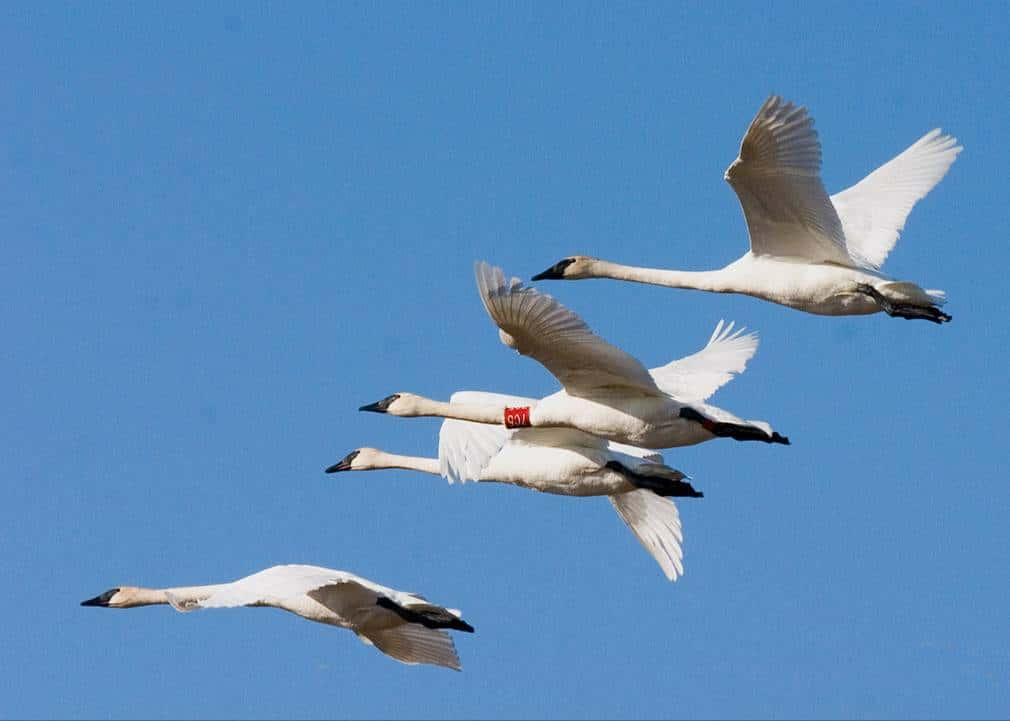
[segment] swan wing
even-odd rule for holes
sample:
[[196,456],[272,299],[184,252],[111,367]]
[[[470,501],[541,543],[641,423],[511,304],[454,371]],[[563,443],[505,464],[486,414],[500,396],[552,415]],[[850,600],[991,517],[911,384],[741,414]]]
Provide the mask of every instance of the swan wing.
[[944,176],[962,149],[954,138],[938,129],[933,129],[900,154],[872,172],[858,183],[830,197],[840,219],[850,253],[864,267],[878,270],[896,243],[911,210]]
[[517,277],[507,282],[501,269],[481,261],[475,264],[475,276],[484,307],[500,329],[500,338],[504,344],[538,361],[558,379],[570,395],[580,396],[602,387],[630,388],[652,395],[661,393],[646,368],[635,358],[605,341],[591,331],[583,320],[552,297],[532,288],[524,287]]
[[274,606],[283,601],[313,592],[329,586],[346,585],[357,586],[360,590],[379,595],[394,596],[396,592],[346,572],[306,565],[284,565],[269,568],[221,587],[207,598],[193,605],[199,608],[217,608],[247,606]]
[[[452,484],[479,480],[481,472],[509,439],[512,432],[503,426],[477,423],[447,418],[440,427],[438,453],[441,475]],[[536,403],[536,399],[479,391],[458,391],[449,398],[452,403],[487,404],[506,406],[531,406]]]
[[693,402],[705,400],[736,375],[744,371],[748,362],[756,352],[758,345],[758,336],[756,332],[744,334],[744,328],[735,330],[733,321],[727,324],[720,319],[705,347],[691,355],[650,370],[657,386],[664,392],[684,402]]
[[832,262],[850,266],[853,262],[847,251],[842,226],[820,179],[821,148],[812,120],[806,110],[772,95],[761,106],[742,140],[739,156],[727,169],[725,178],[737,194],[745,216],[752,253],[799,258],[814,262]]
[[439,433],[438,455],[441,475],[450,483],[461,483],[480,480],[481,473],[493,457],[497,455],[508,440],[510,431],[503,426],[476,423],[447,418],[442,424]]
[[646,550],[650,553],[660,566],[669,581],[673,581],[683,574],[682,528],[678,510],[674,503],[663,498],[648,490],[641,489],[608,497],[615,510]]
[[428,628],[418,624],[408,623],[395,627],[378,630],[360,631],[359,636],[366,644],[373,645],[384,653],[406,664],[429,664],[446,667],[455,670],[461,670],[461,665],[452,638],[444,631]]
[[609,441],[607,444],[607,450],[613,453],[628,455],[652,463],[662,464],[664,461],[662,454],[652,449],[647,449],[630,445]]

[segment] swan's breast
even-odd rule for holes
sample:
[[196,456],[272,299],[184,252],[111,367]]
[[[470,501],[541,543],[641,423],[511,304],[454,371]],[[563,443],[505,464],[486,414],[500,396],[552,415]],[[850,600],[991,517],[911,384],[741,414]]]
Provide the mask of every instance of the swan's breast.
[[855,291],[857,285],[864,283],[875,284],[881,280],[881,275],[830,263],[813,263],[797,258],[779,258],[774,256],[748,254],[726,269],[732,277],[731,285],[735,291],[816,314],[835,315],[872,313],[879,309],[871,299]]
[[631,486],[622,475],[606,468],[604,454],[598,449],[587,449],[530,445],[519,443],[510,443],[496,456],[481,473],[481,480],[501,482],[556,495],[581,496],[609,495],[630,490]]

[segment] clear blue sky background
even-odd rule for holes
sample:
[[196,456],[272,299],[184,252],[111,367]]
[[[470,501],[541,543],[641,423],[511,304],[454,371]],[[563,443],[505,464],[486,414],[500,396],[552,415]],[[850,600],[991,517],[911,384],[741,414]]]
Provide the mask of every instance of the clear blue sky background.
[[[1007,306],[1010,35],[1006,3],[939,4],[781,3],[748,12],[733,5],[577,4],[200,4],[6,5],[0,13],[0,237],[3,504],[0,715],[36,717],[839,716],[993,717],[1010,715],[1010,486],[1007,475]],[[771,91],[810,107],[823,141],[828,190],[847,187],[937,125],[956,135],[966,148],[944,181],[915,210],[886,270],[949,293],[953,323],[943,326],[878,317],[819,318],[757,301],[601,281],[544,285],[605,336],[653,366],[696,350],[722,317],[761,331],[762,345],[749,370],[714,399],[744,416],[768,419],[794,440],[791,448],[719,441],[666,454],[707,495],[680,503],[686,534],[686,577],[670,585],[603,499],[560,499],[506,487],[450,487],[439,479],[401,471],[325,476],[322,469],[359,445],[433,456],[438,423],[357,413],[356,407],[402,389],[442,398],[461,388],[543,395],[555,387],[545,370],[502,347],[474,292],[472,261],[484,258],[526,278],[575,251],[642,265],[708,269],[736,259],[748,242],[737,198],[721,178],[753,113]],[[118,584],[162,586],[225,581],[287,561],[338,567],[463,608],[478,633],[457,637],[464,673],[399,665],[341,631],[253,608],[182,616],[165,607],[117,612],[80,608],[77,602]]]

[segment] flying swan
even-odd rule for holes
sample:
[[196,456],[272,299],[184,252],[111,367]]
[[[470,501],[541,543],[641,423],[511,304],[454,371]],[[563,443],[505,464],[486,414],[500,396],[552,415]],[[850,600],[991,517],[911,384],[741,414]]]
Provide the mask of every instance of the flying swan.
[[121,608],[165,604],[183,612],[201,609],[246,606],[279,608],[313,621],[352,630],[365,643],[406,664],[429,664],[460,670],[461,666],[451,637],[443,629],[473,632],[474,628],[461,619],[459,611],[435,605],[418,595],[387,588],[347,572],[308,565],[284,565],[272,567],[226,584],[158,589],[124,586],[111,589],[96,597],[82,602],[82,606]]
[[721,270],[698,272],[633,267],[585,256],[566,257],[532,280],[606,278],[722,293],[741,293],[820,315],[861,315],[883,311],[890,316],[944,323],[952,318],[938,308],[946,302],[943,291],[925,290],[911,282],[893,280],[878,271],[895,244],[910,211],[944,176],[962,149],[954,138],[935,129],[851,187],[829,198],[820,179],[821,147],[812,120],[805,109],[771,95],[761,107],[744,136],[738,158],[728,168],[724,177],[738,194],[750,235],[750,252]]
[[[327,473],[398,468],[444,476],[450,483],[471,481],[506,483],[551,494],[571,496],[607,496],[615,510],[671,582],[683,574],[682,530],[677,507],[663,497],[702,497],[681,472],[663,464],[662,456],[643,449],[609,442],[577,430],[562,428],[545,429],[527,428],[509,430],[501,425],[490,425],[447,419],[441,425],[437,459],[398,455],[367,447],[356,449],[327,469]],[[463,390],[452,395],[452,403],[526,406],[536,402],[531,399]]]
[[508,283],[500,269],[479,261],[474,268],[483,305],[500,330],[502,343],[538,361],[559,380],[564,389],[549,396],[515,407],[499,402],[476,401],[444,403],[406,392],[394,394],[359,409],[405,417],[434,416],[509,427],[573,428],[618,443],[654,449],[692,445],[720,437],[788,444],[788,440],[762,421],[745,421],[704,401],[744,368],[758,346],[754,333],[745,335],[720,321],[706,346],[697,353],[649,371],[635,358],[595,335],[581,318],[548,295],[522,285],[516,277]]

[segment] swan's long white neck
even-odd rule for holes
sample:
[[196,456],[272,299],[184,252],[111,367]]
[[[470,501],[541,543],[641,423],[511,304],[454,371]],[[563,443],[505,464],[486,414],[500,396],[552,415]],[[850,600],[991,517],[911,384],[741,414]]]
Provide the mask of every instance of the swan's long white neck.
[[395,413],[399,415],[420,416],[433,416],[489,424],[499,424],[503,423],[504,406],[492,404],[450,403],[437,401],[423,397],[417,396],[412,399],[412,404],[408,410]]
[[120,607],[124,608],[154,605],[166,605],[170,603],[168,596],[169,592],[179,603],[184,605],[197,603],[204,600],[223,588],[226,584],[210,585],[161,589],[154,589],[139,587],[123,587],[120,592],[125,596],[125,602]]
[[586,277],[615,279],[676,288],[693,289],[714,292],[728,292],[724,270],[706,271],[687,271],[660,269],[623,265],[603,260],[593,260]]
[[398,469],[413,470],[440,476],[440,467],[438,459],[394,454],[379,451],[373,453],[368,460],[367,467],[361,470],[392,469]]

